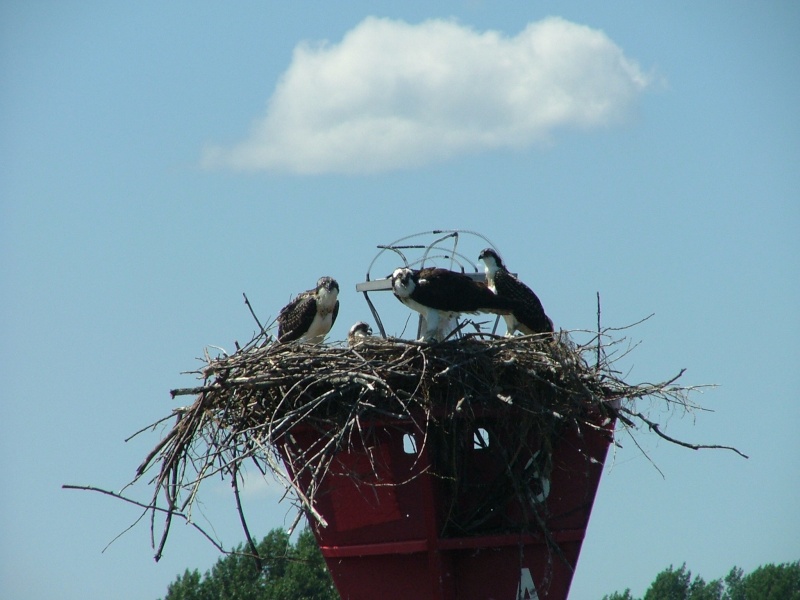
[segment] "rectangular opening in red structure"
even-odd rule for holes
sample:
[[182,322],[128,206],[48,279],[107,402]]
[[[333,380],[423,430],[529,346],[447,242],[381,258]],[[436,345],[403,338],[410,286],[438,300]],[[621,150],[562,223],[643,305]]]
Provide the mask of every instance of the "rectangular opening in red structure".
[[[315,508],[327,521],[328,527],[315,526],[315,534],[341,597],[349,600],[368,599],[470,600],[532,598],[559,600],[566,598],[585,532],[613,430],[613,422],[597,414],[585,418],[585,426],[563,425],[544,431],[532,428],[520,439],[513,419],[486,412],[477,419],[450,419],[441,427],[429,425],[423,433],[411,420],[362,422],[362,433],[334,457],[315,497]],[[298,449],[314,447],[323,432],[297,428],[291,432]],[[301,471],[300,483],[310,481]],[[290,472],[297,462],[287,461]]]

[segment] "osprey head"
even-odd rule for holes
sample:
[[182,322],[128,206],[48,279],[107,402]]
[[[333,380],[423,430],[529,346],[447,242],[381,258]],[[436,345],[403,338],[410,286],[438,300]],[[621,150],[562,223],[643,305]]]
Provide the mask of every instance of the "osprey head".
[[329,293],[333,293],[338,294],[339,290],[338,284],[336,280],[329,276],[320,277],[317,283],[316,290],[319,293],[324,290]]
[[333,311],[338,304],[338,297],[339,287],[336,280],[329,276],[323,276],[318,280],[315,294],[318,305],[318,310],[325,311]]
[[395,269],[391,277],[393,293],[400,298],[406,298],[412,295],[416,287],[416,283],[413,270],[406,267]]
[[499,268],[506,268],[502,260],[497,252],[491,248],[487,248],[482,250],[479,256],[479,260],[483,261],[488,271],[493,271]]
[[495,264],[499,267],[505,267],[503,260],[494,248],[484,248],[478,256],[478,260],[482,260],[484,264],[488,267],[493,267]]

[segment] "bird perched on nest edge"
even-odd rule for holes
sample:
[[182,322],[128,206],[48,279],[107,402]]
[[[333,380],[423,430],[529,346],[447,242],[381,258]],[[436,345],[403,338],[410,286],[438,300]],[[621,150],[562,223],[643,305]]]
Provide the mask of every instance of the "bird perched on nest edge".
[[335,322],[339,309],[339,303],[338,299],[339,287],[336,280],[328,276],[323,276],[318,281],[315,289],[305,291],[300,293],[288,304],[282,308],[277,318],[278,324],[278,341],[282,343],[294,341],[298,341],[316,344],[321,343]]
[[405,267],[395,269],[391,278],[393,292],[400,302],[423,315],[426,323],[426,329],[420,341],[440,341],[449,334],[448,327],[460,314],[484,312],[507,315],[511,313],[516,305],[514,301],[501,297],[494,293],[483,283],[474,280],[465,274],[441,268],[432,267],[415,270]]

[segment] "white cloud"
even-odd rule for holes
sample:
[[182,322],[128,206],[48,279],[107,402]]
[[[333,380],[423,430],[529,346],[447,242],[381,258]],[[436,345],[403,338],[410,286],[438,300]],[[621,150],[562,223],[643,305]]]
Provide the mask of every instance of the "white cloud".
[[433,20],[414,25],[399,21],[369,17],[347,33],[339,44],[300,44],[269,101],[266,115],[255,123],[248,139],[230,148],[210,147],[205,150],[203,165],[248,170],[269,170],[299,173],[368,173],[418,166],[464,153],[503,147],[523,147],[545,139],[556,127],[599,127],[623,120],[639,93],[649,85],[649,78],[601,31],[554,17],[530,24],[513,38],[494,31],[480,33],[451,21]]

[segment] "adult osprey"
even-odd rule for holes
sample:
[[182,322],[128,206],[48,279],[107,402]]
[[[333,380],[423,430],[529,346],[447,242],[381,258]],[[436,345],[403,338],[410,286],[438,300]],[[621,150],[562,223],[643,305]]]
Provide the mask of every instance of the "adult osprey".
[[373,332],[369,324],[363,321],[359,321],[351,327],[348,333],[348,344],[351,348],[355,346],[372,336]]
[[325,336],[330,330],[337,317],[339,309],[338,293],[339,289],[338,283],[332,277],[324,276],[319,279],[315,289],[302,292],[281,310],[277,318],[278,324],[278,342],[302,341],[317,344],[322,342]]
[[494,249],[488,248],[480,252],[479,259],[484,262],[488,287],[500,297],[516,302],[517,305],[512,314],[504,315],[507,328],[507,335],[512,336],[517,329],[524,334],[552,333],[554,329],[552,320],[547,316],[539,299],[533,291],[508,271],[500,257]]
[[488,312],[507,315],[511,313],[515,306],[514,301],[495,295],[485,284],[473,280],[467,275],[441,268],[425,268],[418,270],[407,268],[397,268],[391,276],[393,293],[401,302],[424,317],[427,329],[421,339],[425,341],[443,339],[448,334],[455,319],[462,313]]

